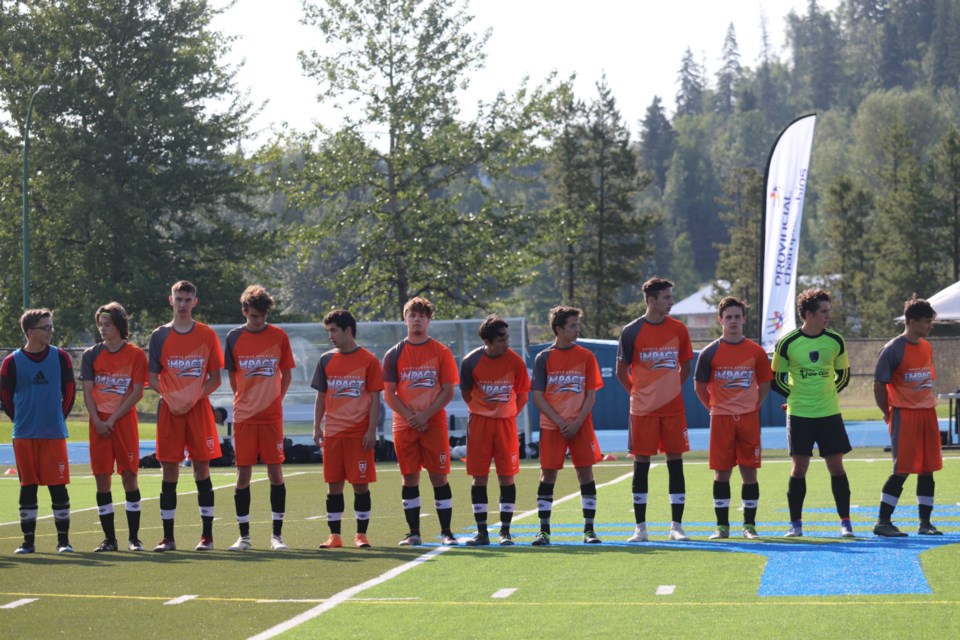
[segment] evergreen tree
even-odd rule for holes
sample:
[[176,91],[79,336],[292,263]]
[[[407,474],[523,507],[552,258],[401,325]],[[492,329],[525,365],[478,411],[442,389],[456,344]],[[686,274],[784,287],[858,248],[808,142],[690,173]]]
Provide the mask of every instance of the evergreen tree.
[[648,107],[641,123],[639,150],[639,155],[642,167],[652,175],[654,183],[661,192],[665,189],[667,171],[670,159],[673,154],[675,143],[675,133],[670,122],[667,118],[660,97],[656,96]]
[[727,30],[721,55],[721,66],[717,74],[716,92],[714,97],[715,109],[718,113],[729,115],[733,112],[737,95],[742,78],[742,69],[740,63],[740,56],[733,23],[730,23]]
[[678,81],[680,88],[676,96],[676,117],[699,114],[703,112],[706,85],[703,67],[694,58],[692,51],[689,47],[685,50],[681,63]]
[[947,129],[933,153],[934,165],[936,174],[935,191],[940,200],[941,224],[945,231],[944,253],[951,257],[951,277],[953,282],[960,281],[960,131],[952,126]]

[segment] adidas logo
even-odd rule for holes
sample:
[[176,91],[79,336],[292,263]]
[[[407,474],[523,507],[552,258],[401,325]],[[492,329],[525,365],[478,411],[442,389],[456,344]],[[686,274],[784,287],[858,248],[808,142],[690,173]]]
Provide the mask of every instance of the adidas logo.
[[42,371],[39,371],[33,379],[33,384],[49,384],[49,382],[44,375]]

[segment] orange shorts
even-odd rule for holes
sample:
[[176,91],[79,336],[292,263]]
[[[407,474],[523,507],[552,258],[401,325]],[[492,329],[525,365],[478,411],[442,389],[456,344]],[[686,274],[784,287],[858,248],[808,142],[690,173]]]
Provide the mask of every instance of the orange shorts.
[[450,445],[447,427],[430,426],[426,431],[421,432],[411,428],[398,430],[393,432],[395,450],[401,474],[406,475],[419,473],[421,469],[426,469],[429,473],[446,475],[450,473]]
[[890,433],[895,474],[911,474],[930,473],[942,469],[941,443],[939,425],[935,409],[906,409],[894,408],[891,415]]
[[540,429],[540,464],[542,469],[558,470],[563,468],[566,452],[570,451],[572,464],[576,468],[590,467],[602,459],[600,448],[595,433],[592,423],[588,418],[572,439],[565,438],[557,428]]
[[666,416],[643,416],[631,415],[631,451],[634,455],[651,456],[660,453],[666,453],[677,454],[689,451],[689,442],[685,414]]
[[284,438],[282,422],[261,424],[251,423],[239,423],[234,425],[234,443],[236,462],[236,466],[251,466],[257,464],[258,456],[261,464],[281,464],[284,460]]
[[14,438],[13,442],[15,458],[20,479],[21,486],[38,485],[49,486],[62,485],[70,483],[69,466],[67,452],[66,439],[40,439]]
[[180,462],[184,460],[184,448],[188,451],[190,458],[195,461],[206,461],[221,457],[219,438],[211,407],[208,399],[204,398],[185,414],[178,416],[173,415],[165,403],[160,404],[157,427],[157,459],[162,462]]
[[362,438],[348,438],[332,437],[322,441],[324,481],[328,483],[348,482],[353,485],[377,482],[373,448],[368,451],[362,448]]
[[[137,475],[139,467],[139,434],[136,410],[133,409],[115,423],[114,429],[109,437],[103,437],[98,434],[91,421],[89,425],[89,444],[91,470],[94,475],[112,475],[115,466],[118,473],[130,472]],[[110,418],[108,414],[99,413],[101,419]]]
[[495,462],[496,471],[498,476],[513,476],[519,474],[519,442],[515,418],[492,418],[471,414],[469,418],[467,448],[467,473],[471,476],[485,476],[489,475],[491,459]]
[[761,468],[761,436],[759,411],[741,415],[714,415],[710,419],[709,468],[713,470],[729,470],[738,465],[751,468]]

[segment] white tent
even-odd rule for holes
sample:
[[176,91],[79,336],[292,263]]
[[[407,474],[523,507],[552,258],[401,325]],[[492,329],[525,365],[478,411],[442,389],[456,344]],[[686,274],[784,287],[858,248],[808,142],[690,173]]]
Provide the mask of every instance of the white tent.
[[[960,321],[960,280],[950,286],[927,299],[937,313],[936,321]],[[905,318],[902,315],[897,318],[897,322],[903,322]]]

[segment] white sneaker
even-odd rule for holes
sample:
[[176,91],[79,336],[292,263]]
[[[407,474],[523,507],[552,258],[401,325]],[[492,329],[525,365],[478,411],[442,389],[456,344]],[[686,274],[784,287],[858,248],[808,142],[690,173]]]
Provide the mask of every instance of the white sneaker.
[[645,542],[649,541],[649,537],[647,532],[646,523],[641,523],[636,525],[634,535],[627,539],[627,543],[634,543]]
[[671,541],[689,541],[690,539],[685,533],[682,527],[679,524],[675,523],[671,525],[671,527],[668,538]]
[[249,536],[240,536],[237,540],[232,546],[228,547],[228,551],[245,551],[253,549],[253,545],[252,544]]
[[285,551],[289,549],[288,545],[284,541],[282,536],[276,535],[271,537],[271,546],[272,550],[277,551]]

